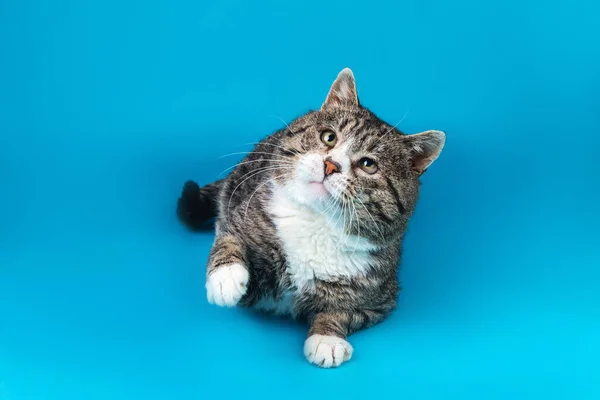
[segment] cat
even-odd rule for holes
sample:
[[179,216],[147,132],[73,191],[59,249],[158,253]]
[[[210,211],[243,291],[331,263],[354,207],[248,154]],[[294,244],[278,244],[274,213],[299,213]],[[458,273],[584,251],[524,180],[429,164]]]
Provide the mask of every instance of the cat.
[[397,278],[402,239],[418,198],[419,178],[439,155],[445,143],[445,134],[439,130],[407,135],[383,121],[359,103],[354,76],[350,69],[346,68],[339,73],[320,109],[305,114],[257,144],[254,149],[226,178],[200,188],[193,180],[185,183],[177,208],[180,219],[192,229],[198,229],[214,216],[216,236],[209,257],[206,276],[206,290],[209,303],[227,307],[241,306],[306,320],[309,326],[304,353],[309,362],[325,368],[336,367],[352,358],[353,348],[346,339],[353,332],[381,322],[396,308],[399,287]]

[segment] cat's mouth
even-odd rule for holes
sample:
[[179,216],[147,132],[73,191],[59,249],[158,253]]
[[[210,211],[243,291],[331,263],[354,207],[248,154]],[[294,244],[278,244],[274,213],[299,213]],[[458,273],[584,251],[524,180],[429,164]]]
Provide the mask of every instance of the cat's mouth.
[[324,181],[309,181],[307,185],[311,193],[319,197],[325,197],[330,195],[329,191],[327,189],[324,184]]

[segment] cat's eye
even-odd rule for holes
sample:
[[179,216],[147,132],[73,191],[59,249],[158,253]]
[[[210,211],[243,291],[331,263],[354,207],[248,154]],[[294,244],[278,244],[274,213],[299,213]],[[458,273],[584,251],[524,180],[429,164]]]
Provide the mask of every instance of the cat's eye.
[[333,147],[336,143],[337,141],[337,137],[335,133],[333,131],[327,130],[328,131],[324,131],[321,135],[321,141],[329,147]]
[[361,159],[360,160],[358,164],[361,169],[369,174],[373,174],[377,172],[378,171],[378,167],[376,163],[373,159],[365,157]]

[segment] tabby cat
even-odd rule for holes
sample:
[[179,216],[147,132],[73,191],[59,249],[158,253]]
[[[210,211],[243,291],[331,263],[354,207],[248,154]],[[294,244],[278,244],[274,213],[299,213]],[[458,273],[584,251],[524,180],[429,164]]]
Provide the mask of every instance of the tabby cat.
[[216,237],[209,257],[206,276],[207,297],[210,303],[226,307],[241,306],[294,317],[308,322],[309,328],[303,351],[309,362],[325,368],[338,366],[352,357],[353,349],[346,339],[352,333],[380,322],[395,309],[399,290],[397,276],[402,241],[409,218],[413,212],[419,193],[419,177],[439,155],[445,142],[445,134],[437,130],[407,136],[359,104],[353,72],[347,68],[340,72],[320,109],[303,115],[259,143],[228,177],[202,187],[191,181],[185,183],[178,205],[178,215],[190,228],[199,228],[215,216]]

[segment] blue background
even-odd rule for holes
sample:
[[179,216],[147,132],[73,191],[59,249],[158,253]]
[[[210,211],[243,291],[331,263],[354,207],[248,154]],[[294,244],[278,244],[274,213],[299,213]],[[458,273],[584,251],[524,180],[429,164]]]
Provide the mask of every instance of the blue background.
[[[600,398],[600,274],[599,233],[600,167],[597,154],[600,141],[600,5],[595,1],[446,1],[424,0],[350,3],[346,1],[68,1],[2,0],[0,12],[0,399],[90,399],[321,398]],[[306,328],[295,323],[209,306],[204,298],[204,267],[213,235],[188,233],[173,216],[181,185],[188,177],[207,184],[242,156],[218,157],[250,149],[250,145],[308,109],[319,107],[337,73],[347,65],[355,71],[361,101],[389,122],[408,132],[442,128],[448,135],[446,150],[423,178],[422,197],[406,238],[401,276],[403,284],[399,310],[383,325],[351,336],[355,357],[340,369],[326,371],[310,366],[301,355]]]

